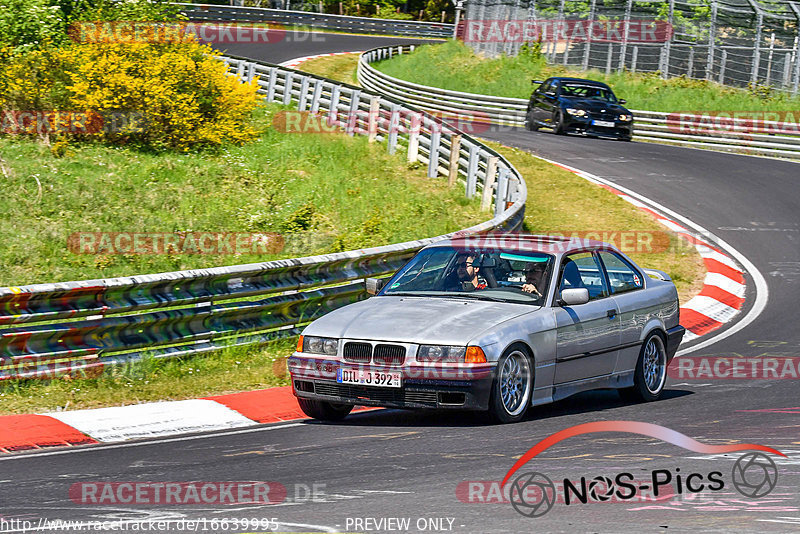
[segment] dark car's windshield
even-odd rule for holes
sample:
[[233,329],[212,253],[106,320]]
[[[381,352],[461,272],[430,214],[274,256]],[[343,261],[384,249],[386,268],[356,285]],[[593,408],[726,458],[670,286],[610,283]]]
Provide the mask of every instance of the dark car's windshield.
[[472,249],[445,246],[424,249],[391,279],[381,294],[388,295],[471,298],[536,304],[542,305],[547,292],[552,270],[553,256],[544,253]]
[[578,82],[562,82],[561,87],[561,96],[580,98],[596,99],[613,103],[618,102],[612,91],[606,88],[594,85],[583,84]]

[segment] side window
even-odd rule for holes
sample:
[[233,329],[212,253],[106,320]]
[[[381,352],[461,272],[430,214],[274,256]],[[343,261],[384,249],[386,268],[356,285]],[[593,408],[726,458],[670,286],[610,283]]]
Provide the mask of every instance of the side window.
[[546,83],[543,89],[543,93],[550,95],[555,94],[557,87],[557,85],[555,81],[551,81],[547,83]]
[[640,289],[644,286],[644,281],[639,273],[620,257],[613,252],[603,251],[600,255],[607,272],[611,287],[612,294],[617,294],[629,291]]
[[609,294],[602,272],[602,268],[598,262],[596,256],[589,252],[569,254],[562,262],[560,274],[559,290],[575,288],[584,288],[588,289],[590,301],[608,296]]

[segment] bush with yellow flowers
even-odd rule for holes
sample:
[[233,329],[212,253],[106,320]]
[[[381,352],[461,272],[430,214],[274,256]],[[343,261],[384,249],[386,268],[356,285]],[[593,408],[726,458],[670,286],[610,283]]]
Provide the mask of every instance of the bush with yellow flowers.
[[[227,73],[225,64],[214,58],[212,49],[190,39],[182,42],[162,43],[109,43],[77,44],[19,54],[0,51],[0,107],[4,112],[5,131],[9,132],[8,121],[14,122],[14,111],[59,112],[69,114],[73,125],[84,119],[91,127],[84,128],[64,127],[63,132],[68,136],[97,138],[116,143],[129,143],[155,148],[170,148],[185,150],[246,142],[257,134],[248,124],[251,112],[258,105],[257,82],[243,83]],[[51,123],[51,131],[63,133]]]

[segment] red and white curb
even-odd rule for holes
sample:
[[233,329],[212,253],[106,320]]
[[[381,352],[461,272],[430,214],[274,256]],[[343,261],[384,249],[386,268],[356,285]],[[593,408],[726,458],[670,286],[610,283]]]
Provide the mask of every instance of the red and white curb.
[[739,313],[745,301],[745,281],[742,268],[727,254],[721,249],[710,244],[704,237],[654,209],[644,202],[627,193],[620,190],[594,175],[551,160],[544,160],[577,175],[610,191],[628,202],[652,215],[660,223],[693,245],[703,259],[707,272],[702,290],[694,297],[680,307],[680,323],[687,329],[683,341],[688,342],[717,329],[729,322]]
[[279,66],[296,69],[299,65],[307,61],[323,57],[336,56],[342,55],[357,54],[361,54],[361,51],[356,51],[354,52],[343,52],[327,53],[308,56],[297,58],[280,63],[279,62]]
[[119,442],[137,439],[171,436],[199,432],[239,428],[265,423],[273,423],[307,418],[299,408],[290,386],[286,386],[254,391],[189,400],[156,402],[116,407],[22,415],[0,416],[0,451],[5,452],[89,444]]

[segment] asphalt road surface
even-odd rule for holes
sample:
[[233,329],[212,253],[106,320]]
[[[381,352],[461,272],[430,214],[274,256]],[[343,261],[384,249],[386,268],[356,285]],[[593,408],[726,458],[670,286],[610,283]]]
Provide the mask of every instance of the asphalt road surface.
[[[797,379],[782,380],[670,379],[664,399],[653,404],[627,404],[612,391],[583,394],[555,404],[532,409],[526,420],[516,425],[492,426],[470,414],[378,410],[356,414],[337,424],[310,422],[270,425],[243,431],[192,436],[176,439],[27,454],[0,458],[2,519],[80,519],[84,520],[205,518],[206,532],[251,532],[265,529],[228,529],[210,520],[228,518],[275,518],[281,531],[416,532],[787,532],[800,530],[800,405]],[[766,279],[769,292],[765,309],[751,325],[717,343],[692,353],[691,357],[800,357],[797,312],[800,288],[800,166],[787,162],[633,142],[627,143],[513,130],[482,135],[599,175],[662,204],[716,234],[749,259]],[[560,499],[541,517],[525,517],[497,495],[498,483],[518,458],[541,439],[576,424],[611,420],[654,422],[710,445],[758,443],[780,450],[787,458],[772,456],[778,468],[774,490],[763,498],[748,498],[741,494],[758,489],[766,471],[755,465],[741,472],[733,469],[742,452],[714,455],[695,453],[671,443],[634,434],[604,433],[573,437],[552,446],[518,472],[539,472],[559,484],[566,478],[579,488],[582,476],[589,486],[594,477],[630,474],[639,490],[636,498],[603,500],[602,484],[586,504]],[[82,482],[252,481],[270,481],[287,492],[276,505],[98,505],[68,498],[71,485]],[[231,52],[275,62],[306,54],[347,50],[364,50],[366,37],[336,36],[336,40],[299,50],[265,48]],[[660,500],[653,500],[652,485],[665,480],[668,472],[673,481],[660,487]],[[748,278],[748,302],[753,302],[753,282]],[[529,201],[549,192],[530,190]],[[575,209],[565,197],[565,209]]]

